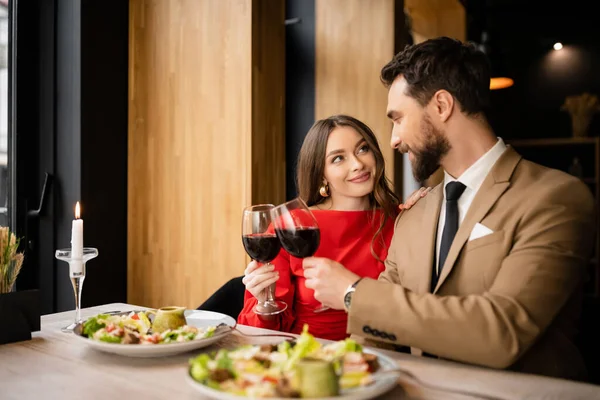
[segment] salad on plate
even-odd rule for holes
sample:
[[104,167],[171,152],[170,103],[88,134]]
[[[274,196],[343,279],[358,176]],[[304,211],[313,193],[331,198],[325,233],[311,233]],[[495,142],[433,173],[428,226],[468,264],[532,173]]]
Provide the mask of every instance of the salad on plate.
[[128,313],[115,314],[99,314],[86,320],[82,326],[82,336],[98,341],[115,344],[136,345],[164,344],[186,342],[198,339],[209,338],[213,336],[216,329],[215,325],[204,328],[199,328],[185,324],[175,329],[168,329],[162,332],[153,332],[152,328],[152,324],[147,311],[133,311]]
[[322,397],[335,397],[346,391],[367,386],[373,383],[373,373],[379,370],[380,366],[376,355],[364,351],[361,345],[349,338],[344,340],[323,345],[312,336],[305,325],[301,334],[295,341],[283,341],[277,345],[246,345],[231,350],[221,349],[213,354],[202,353],[189,361],[189,374],[194,381],[213,389],[230,394],[255,398],[280,397],[303,397],[307,398]]

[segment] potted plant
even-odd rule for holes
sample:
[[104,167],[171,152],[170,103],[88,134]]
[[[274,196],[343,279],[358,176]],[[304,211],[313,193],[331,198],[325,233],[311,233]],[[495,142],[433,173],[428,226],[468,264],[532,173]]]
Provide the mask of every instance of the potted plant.
[[23,253],[18,253],[19,239],[12,233],[8,227],[0,227],[0,294],[11,293],[23,263],[24,258]]
[[17,277],[23,265],[24,257],[23,252],[18,252],[19,240],[8,227],[0,227],[0,318],[2,329],[0,329],[0,344],[31,339],[31,332],[40,330],[40,313],[39,290],[13,291]]
[[597,96],[586,92],[579,95],[570,96],[566,97],[565,101],[560,110],[566,111],[570,114],[572,126],[572,133],[574,137],[584,137],[587,135],[587,131],[593,117],[596,112],[600,111],[600,103]]

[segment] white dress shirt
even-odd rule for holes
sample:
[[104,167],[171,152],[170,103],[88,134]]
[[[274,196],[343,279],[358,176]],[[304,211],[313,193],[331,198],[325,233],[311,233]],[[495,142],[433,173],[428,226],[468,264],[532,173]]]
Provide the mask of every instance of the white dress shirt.
[[459,217],[459,228],[477,192],[490,171],[507,147],[501,138],[498,138],[497,143],[485,154],[473,164],[456,180],[444,170],[444,181],[443,200],[438,224],[436,242],[436,260],[437,270],[439,274],[439,255],[443,230],[445,221],[446,209],[446,186],[449,182],[458,181],[464,184],[466,188],[458,201]]

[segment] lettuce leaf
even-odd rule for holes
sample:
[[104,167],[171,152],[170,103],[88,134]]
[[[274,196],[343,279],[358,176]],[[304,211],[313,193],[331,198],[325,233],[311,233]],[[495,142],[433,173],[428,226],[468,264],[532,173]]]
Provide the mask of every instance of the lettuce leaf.
[[320,349],[321,345],[308,331],[308,325],[304,324],[302,333],[297,340],[296,344],[290,353],[290,357],[284,366],[284,371],[290,371],[300,359],[301,359]]
[[351,352],[355,352],[362,353],[363,349],[361,345],[354,340],[349,338],[345,338],[347,339],[339,341],[326,345],[325,348],[326,350],[333,351],[333,357],[342,357],[346,354]]
[[190,366],[191,364],[190,372],[193,378],[197,381],[202,382],[209,377],[210,371],[208,365],[211,357],[207,354],[201,354],[196,357],[190,360]]
[[286,340],[286,341],[281,342],[277,347],[277,351],[280,353],[284,354],[289,357],[292,350],[292,347],[290,342]]
[[215,359],[216,363],[217,361],[216,368],[219,369],[224,369],[228,370],[235,378],[237,375],[235,369],[234,371],[233,361],[229,356],[227,350],[223,349],[222,349],[217,352]]
[[99,314],[86,320],[83,325],[83,334],[88,337],[93,337],[94,333],[107,326],[106,325],[105,321],[110,315],[103,314]]
[[209,338],[213,336],[214,336],[214,331],[215,333],[216,328],[215,326],[211,326],[207,328],[206,329],[201,337],[204,338]]
[[98,340],[109,343],[121,343],[122,339],[123,338],[116,336],[108,334],[110,333],[103,332],[105,333],[101,333],[95,338]]
[[362,382],[366,380],[371,375],[366,371],[357,371],[353,372],[344,373],[341,377],[339,383],[341,389],[348,389],[357,387],[362,385]]
[[146,312],[140,312],[139,314],[138,312],[139,319],[143,324],[147,328],[145,332],[141,332],[143,333],[147,333],[147,332],[150,328],[152,324],[147,315]]

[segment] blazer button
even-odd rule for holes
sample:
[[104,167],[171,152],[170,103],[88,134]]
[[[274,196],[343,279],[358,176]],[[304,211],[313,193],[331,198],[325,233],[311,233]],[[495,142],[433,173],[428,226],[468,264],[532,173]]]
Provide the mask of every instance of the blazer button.
[[373,334],[372,330],[371,330],[370,326],[363,326],[363,332],[367,334]]

